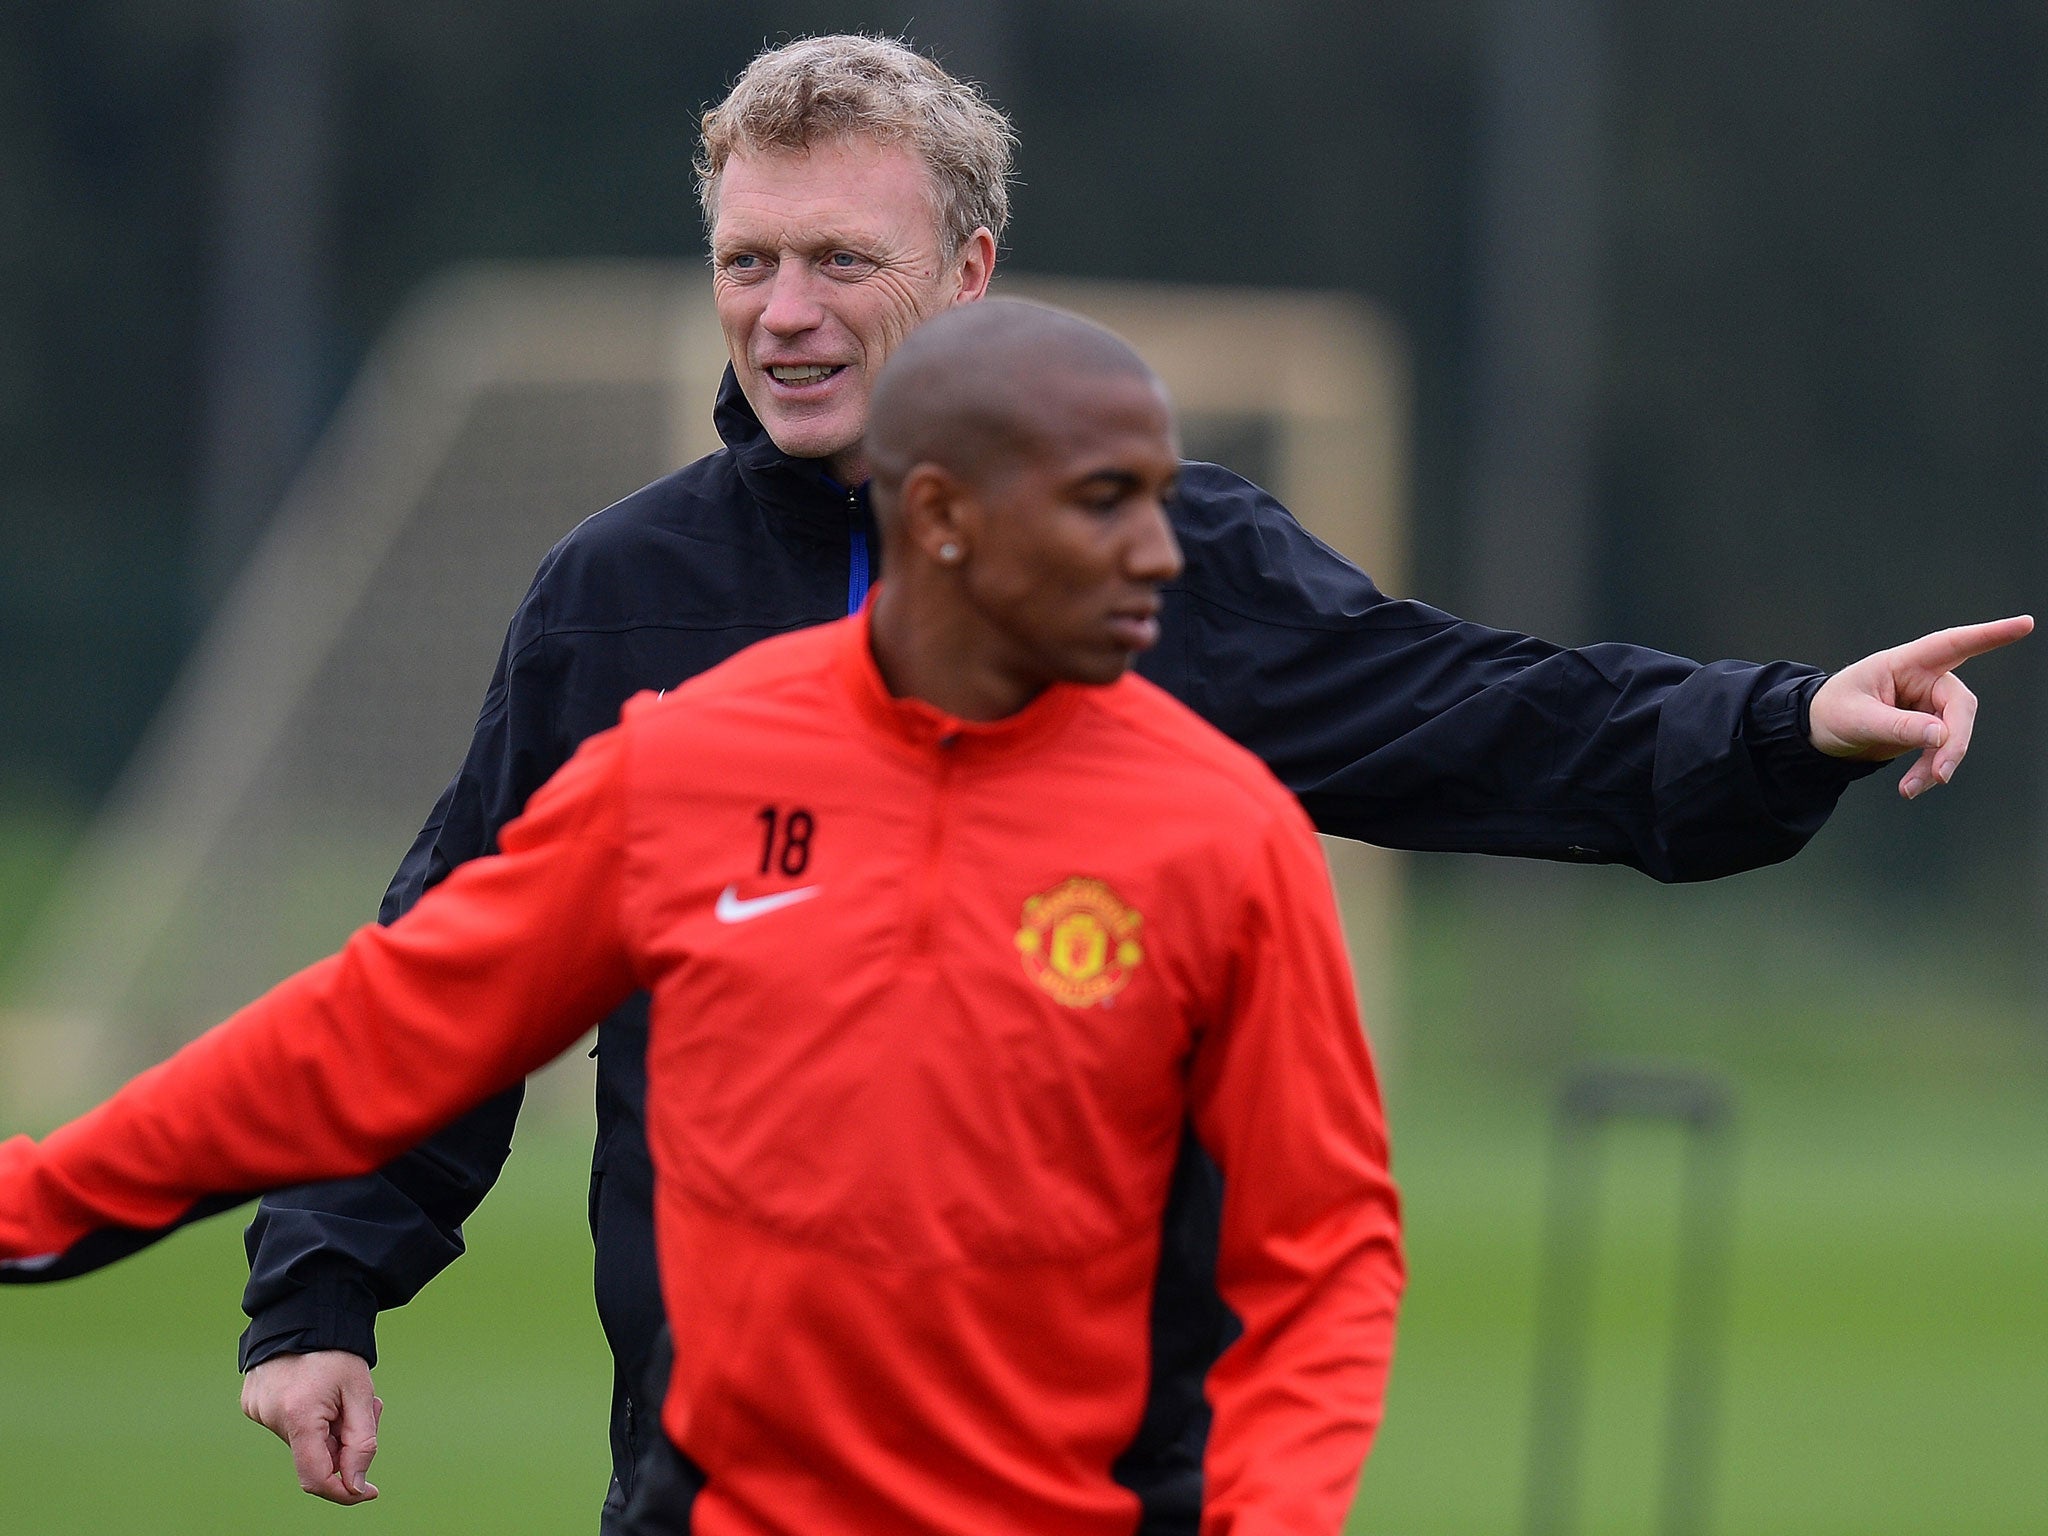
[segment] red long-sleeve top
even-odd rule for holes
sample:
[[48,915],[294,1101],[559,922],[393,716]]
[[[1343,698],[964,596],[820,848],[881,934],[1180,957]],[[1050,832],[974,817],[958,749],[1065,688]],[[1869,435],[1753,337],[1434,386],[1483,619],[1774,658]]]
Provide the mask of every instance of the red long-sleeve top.
[[636,987],[653,993],[647,1118],[657,1178],[655,1229],[676,1357],[662,1423],[705,1478],[690,1523],[704,1533],[1128,1536],[1138,1508],[1110,1468],[1136,1431],[1147,1387],[1148,1316],[1169,1176],[1188,1120],[1226,1175],[1218,1286],[1245,1328],[1211,1373],[1204,1536],[1339,1531],[1380,1412],[1402,1272],[1381,1110],[1320,854],[1305,816],[1259,763],[1146,682],[1054,687],[1013,718],[973,725],[887,693],[873,665],[865,615],[763,644],[662,698],[634,700],[617,729],[592,738],[502,834],[500,854],[464,865],[395,926],[369,929],[46,1140],[0,1143],[0,1260],[58,1253],[101,1228],[166,1226],[202,1197],[370,1170],[551,1058]]

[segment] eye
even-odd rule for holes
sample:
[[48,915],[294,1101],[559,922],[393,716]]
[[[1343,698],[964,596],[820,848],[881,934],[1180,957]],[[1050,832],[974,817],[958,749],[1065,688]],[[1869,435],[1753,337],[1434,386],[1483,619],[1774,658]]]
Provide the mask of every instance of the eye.
[[874,267],[873,261],[855,252],[844,250],[834,250],[826,256],[821,264],[824,271],[833,276],[860,276]]
[[760,254],[755,252],[733,252],[718,258],[716,265],[723,274],[736,279],[745,279],[757,276],[766,270],[766,262]]

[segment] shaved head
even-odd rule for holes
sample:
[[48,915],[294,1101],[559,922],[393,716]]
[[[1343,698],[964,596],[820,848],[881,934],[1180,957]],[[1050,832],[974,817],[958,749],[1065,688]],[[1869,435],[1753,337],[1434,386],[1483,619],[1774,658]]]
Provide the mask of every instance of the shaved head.
[[1001,719],[1054,683],[1110,684],[1160,635],[1163,585],[1178,575],[1182,559],[1166,512],[1181,468],[1171,406],[1160,380],[1123,340],[1068,311],[998,299],[959,305],[925,322],[890,356],[873,393],[867,440],[875,510],[884,535],[884,577],[875,596],[870,639],[885,682],[897,696],[912,695],[966,720]]
[[1165,397],[1155,374],[1131,346],[1109,330],[1069,311],[1020,300],[994,299],[952,308],[914,330],[885,367],[873,395],[866,442],[878,517],[891,522],[903,479],[919,464],[938,465],[967,485],[984,486],[1059,437],[1077,410],[1085,411],[1090,388],[1106,379],[1142,382]]

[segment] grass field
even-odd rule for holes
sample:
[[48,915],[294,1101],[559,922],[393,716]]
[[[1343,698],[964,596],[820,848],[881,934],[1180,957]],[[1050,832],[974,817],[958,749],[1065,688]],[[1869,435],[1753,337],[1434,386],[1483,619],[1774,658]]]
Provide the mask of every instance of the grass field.
[[[2037,1090],[1933,1097],[1752,1094],[1746,1111],[1740,1227],[1717,1530],[1754,1536],[2029,1536],[2048,1528],[2048,1144]],[[588,1530],[604,1476],[600,1433],[607,1383],[587,1289],[582,1137],[559,1125],[529,1137],[471,1232],[472,1255],[385,1326],[383,1500],[354,1512],[330,1509],[296,1492],[282,1448],[236,1415],[232,1351],[241,1268],[233,1218],[181,1236],[124,1268],[74,1285],[0,1293],[0,1529],[12,1532],[554,1532]],[[1400,1169],[1409,1197],[1413,1279],[1389,1419],[1351,1528],[1391,1536],[1472,1536],[1519,1531],[1544,1114],[1534,1096],[1480,1099],[1415,1092],[1397,1105]],[[1618,1141],[1599,1277],[1586,1533],[1650,1532],[1676,1148],[1654,1132],[1628,1132]]]
[[[1711,1529],[1727,1536],[2037,1536],[2048,1528],[2048,1056],[2013,983],[2014,957],[1985,949],[1968,931],[1830,921],[1770,872],[1720,890],[1667,892],[1625,879],[1585,914],[1581,975],[1587,1015],[1571,1050],[1712,1056],[1731,1071],[1741,1095],[1741,1182],[1722,1448]],[[242,1268],[236,1217],[199,1227],[112,1271],[64,1286],[0,1290],[0,1536],[342,1532],[512,1535],[591,1531],[605,1476],[606,1362],[588,1295],[587,1131],[572,1114],[526,1127],[505,1180],[470,1227],[471,1255],[383,1326],[379,1388],[387,1400],[377,1504],[340,1511],[298,1493],[284,1448],[238,1415],[233,1363]],[[1473,1016],[1480,947],[1441,891],[1420,891],[1411,923],[1408,1035],[1393,1050],[1396,1163],[1407,1196],[1411,1282],[1389,1415],[1351,1529],[1380,1536],[1510,1536],[1519,1532],[1530,1391],[1533,1301],[1547,1121],[1543,1073],[1501,1057],[1502,1034]],[[1678,1153],[1671,1135],[1626,1130],[1613,1143],[1596,1292],[1584,1536],[1645,1536],[1652,1531]],[[62,827],[0,838],[0,958],[63,845]]]

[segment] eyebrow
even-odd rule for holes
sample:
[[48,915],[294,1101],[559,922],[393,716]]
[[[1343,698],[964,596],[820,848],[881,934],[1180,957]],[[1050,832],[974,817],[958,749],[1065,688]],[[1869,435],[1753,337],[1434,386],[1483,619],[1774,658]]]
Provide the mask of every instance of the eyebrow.
[[[1105,467],[1077,475],[1068,482],[1071,493],[1086,494],[1095,491],[1112,491],[1121,497],[1136,494],[1145,488],[1151,478],[1139,471]],[[1157,486],[1160,498],[1171,498],[1179,490],[1180,476],[1177,470]]]
[[856,233],[848,229],[818,228],[790,237],[786,231],[738,231],[721,240],[715,236],[709,243],[714,258],[723,253],[781,247],[786,243],[792,249],[803,252],[844,249],[858,253],[866,252],[877,238],[872,232]]

